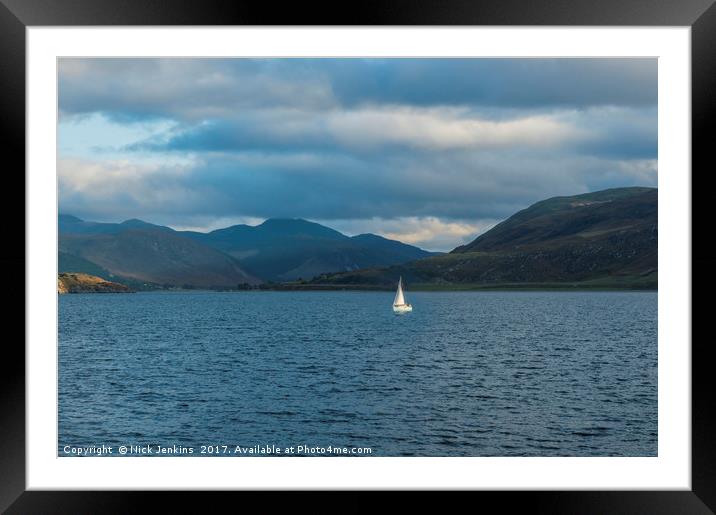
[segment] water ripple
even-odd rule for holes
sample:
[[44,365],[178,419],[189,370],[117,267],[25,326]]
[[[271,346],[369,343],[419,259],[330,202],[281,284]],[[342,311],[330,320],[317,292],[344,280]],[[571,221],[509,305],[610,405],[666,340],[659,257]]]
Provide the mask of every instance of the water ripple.
[[164,445],[243,444],[370,446],[375,456],[656,456],[657,446],[657,293],[617,292],[491,292],[411,293],[415,311],[399,318],[390,311],[392,293],[364,292],[250,292],[228,293],[185,292],[124,295],[66,295],[60,297],[59,340],[59,446],[155,442]]

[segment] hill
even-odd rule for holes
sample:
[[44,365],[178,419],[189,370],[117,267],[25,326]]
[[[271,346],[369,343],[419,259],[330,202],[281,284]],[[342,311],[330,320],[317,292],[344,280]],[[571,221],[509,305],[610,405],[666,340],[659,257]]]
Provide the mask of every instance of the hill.
[[576,285],[584,287],[657,288],[658,215],[657,190],[652,188],[618,188],[568,197],[556,197],[539,202],[517,213],[466,245],[457,248],[448,254],[415,261],[401,266],[378,268],[338,274],[325,274],[311,282],[316,285],[394,287],[400,274],[409,282],[427,287],[493,287],[498,285],[513,287]]
[[181,233],[195,240],[233,256],[251,273],[268,281],[286,281],[311,278],[322,273],[355,270],[369,267],[394,265],[433,255],[419,248],[372,234],[366,234],[350,237],[320,224],[301,219],[270,219],[257,226],[238,225],[206,233],[190,232]]
[[433,254],[413,246],[371,234],[350,237],[323,225],[300,219],[270,219],[257,226],[238,225],[205,233],[176,230],[134,219],[118,223],[89,222],[70,215],[59,215],[59,271],[88,273],[109,280],[119,280],[136,288],[155,286],[177,286],[215,288],[232,288],[245,284],[253,285],[266,281],[282,281],[311,278],[322,273],[398,264],[429,256]]
[[236,259],[212,248],[198,243],[168,228],[131,220],[120,224],[105,224],[65,218],[60,220],[59,256],[65,270],[71,265],[80,269],[74,272],[92,270],[102,277],[120,277],[143,283],[177,286],[215,288],[235,287],[240,284],[256,284],[261,281],[245,272]]
[[657,190],[650,188],[618,188],[569,197],[557,197],[539,202],[517,213],[466,245],[456,248],[452,253],[485,252],[507,250],[524,250],[533,247],[572,245],[586,241],[602,240],[609,235],[625,231],[632,232],[647,228],[656,223],[657,211]]

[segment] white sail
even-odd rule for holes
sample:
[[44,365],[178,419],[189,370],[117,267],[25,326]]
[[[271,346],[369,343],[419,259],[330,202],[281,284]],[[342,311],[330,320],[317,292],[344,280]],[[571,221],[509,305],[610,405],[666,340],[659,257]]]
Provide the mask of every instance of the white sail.
[[404,313],[411,312],[413,308],[410,304],[406,303],[404,296],[402,284],[402,277],[400,277],[397,290],[394,301],[393,308],[394,313]]
[[402,286],[402,276],[399,281],[399,282],[396,294],[394,301],[394,306],[400,306],[405,305],[405,301]]

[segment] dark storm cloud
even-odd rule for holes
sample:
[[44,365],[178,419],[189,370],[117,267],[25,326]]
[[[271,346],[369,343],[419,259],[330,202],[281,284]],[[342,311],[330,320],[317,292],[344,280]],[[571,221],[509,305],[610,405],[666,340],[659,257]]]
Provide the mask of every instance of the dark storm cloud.
[[61,59],[60,64],[60,109],[64,114],[102,112],[114,118],[128,120],[146,117],[199,118],[231,116],[232,109],[285,106],[306,109],[324,109],[372,104],[447,105],[469,105],[528,108],[550,106],[651,105],[657,101],[657,61],[653,59],[269,59]]
[[272,107],[279,105],[306,108],[326,107],[333,102],[330,83],[299,62],[294,65],[283,66],[280,60],[224,59],[76,59],[69,58],[59,60],[59,108],[62,115],[81,114],[98,112],[121,122],[128,122],[150,118],[160,118],[196,120],[227,117],[236,109]]
[[415,59],[396,62],[376,60],[358,66],[346,61],[337,61],[330,63],[332,83],[337,96],[345,104],[360,104],[365,102],[406,103],[421,105],[449,104],[469,104],[486,106],[515,107],[573,106],[582,107],[598,105],[648,105],[656,102],[657,62],[652,59],[636,60],[616,59]]

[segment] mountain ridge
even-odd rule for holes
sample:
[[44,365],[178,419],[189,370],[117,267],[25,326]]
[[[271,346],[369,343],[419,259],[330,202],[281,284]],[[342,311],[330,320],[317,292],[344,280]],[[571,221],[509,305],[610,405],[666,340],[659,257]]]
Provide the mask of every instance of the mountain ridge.
[[431,257],[391,267],[322,275],[311,281],[311,286],[358,287],[393,287],[401,275],[410,282],[430,287],[491,287],[497,285],[573,285],[656,289],[658,280],[658,191],[654,188],[615,188],[586,194],[546,199],[521,210],[469,243],[441,256]]
[[240,224],[207,232],[181,231],[135,219],[114,223],[85,221],[75,216],[62,213],[58,218],[60,237],[60,263],[81,268],[76,270],[63,269],[59,271],[92,273],[109,279],[116,277],[126,281],[170,286],[215,287],[230,287],[245,284],[254,285],[264,281],[279,281],[312,278],[321,273],[395,264],[434,254],[412,246],[376,235],[351,237],[318,223],[298,218],[269,219],[255,226]]
[[[135,219],[116,224],[85,221],[71,215],[59,215],[61,261],[78,263],[103,277],[177,285],[230,287],[244,284],[248,285],[284,283],[284,287],[327,288],[392,288],[401,274],[409,283],[435,288],[456,288],[545,285],[573,285],[656,289],[658,280],[658,189],[633,187],[611,189],[570,196],[554,197],[537,202],[521,210],[471,241],[445,254],[433,253],[370,233],[348,236],[326,226],[298,218],[269,219],[255,226],[240,224],[208,232],[180,231]],[[173,267],[155,267],[149,274],[136,272],[147,263],[131,262],[138,248],[141,253],[160,249]],[[112,256],[119,249],[122,257]]]
[[376,235],[372,238],[361,238],[351,237],[318,223],[299,218],[269,219],[257,226],[237,225],[207,233],[189,232],[185,234],[190,237],[224,252],[236,258],[252,273],[269,281],[282,281],[302,279],[309,279],[318,274],[333,271],[350,270],[375,266],[397,264],[433,254],[417,247]]

